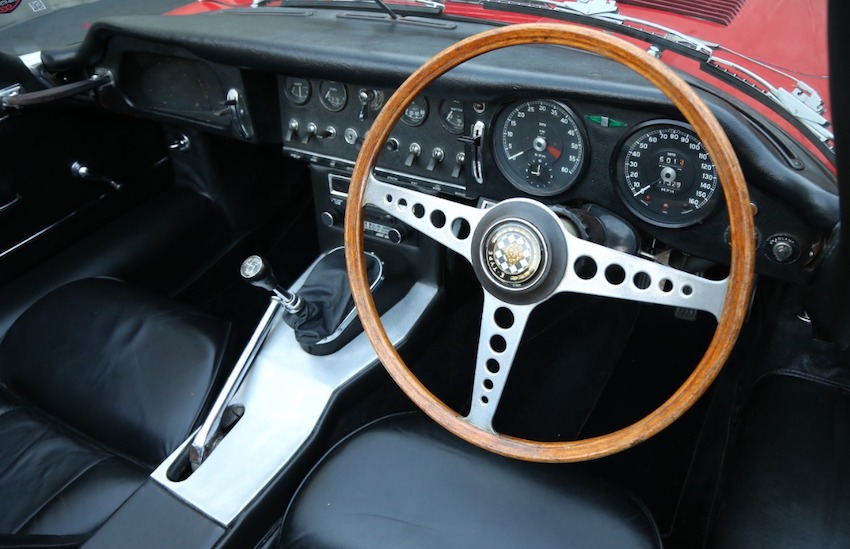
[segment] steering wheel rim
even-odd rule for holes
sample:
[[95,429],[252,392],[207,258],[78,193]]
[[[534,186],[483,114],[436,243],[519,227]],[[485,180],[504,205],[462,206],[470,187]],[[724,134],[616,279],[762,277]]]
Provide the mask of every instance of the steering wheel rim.
[[[396,383],[419,408],[439,424],[462,439],[492,452],[521,460],[541,462],[570,462],[590,460],[619,452],[634,446],[663,430],[688,410],[713,382],[731,352],[746,316],[753,284],[755,259],[754,226],[748,193],[743,174],[728,138],[709,109],[685,82],[661,62],[630,43],[591,29],[557,24],[535,23],[503,27],[472,36],[449,47],[431,58],[410,76],[386,102],[366,136],[356,161],[350,184],[344,224],[345,251],[352,294],[365,332],[382,363]],[[636,422],[611,433],[575,441],[546,442],[529,440],[502,434],[473,425],[430,392],[406,366],[386,334],[370,292],[364,263],[364,196],[383,145],[407,104],[437,78],[465,61],[494,50],[516,45],[543,43],[570,47],[595,53],[631,68],[659,88],[678,109],[695,130],[715,164],[724,193],[730,220],[731,254],[730,272],[715,334],[701,360],[679,389],[655,410]]]

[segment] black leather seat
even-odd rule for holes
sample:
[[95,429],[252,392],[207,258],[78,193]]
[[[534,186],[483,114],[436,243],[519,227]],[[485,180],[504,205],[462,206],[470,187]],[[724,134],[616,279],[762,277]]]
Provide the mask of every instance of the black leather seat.
[[42,546],[75,545],[95,530],[137,489],[154,468],[188,436],[200,417],[217,376],[229,327],[226,323],[150,293],[112,279],[88,279],[62,286],[35,303],[13,324],[0,345],[0,546],[31,544]]
[[726,463],[710,545],[719,549],[754,548],[788,549],[850,547],[850,389],[829,383],[790,375],[771,375],[760,382],[745,409],[745,413]]
[[659,534],[643,506],[617,489],[582,474],[574,467],[520,462],[487,453],[454,437],[426,418],[409,414],[382,419],[356,432],[334,447],[311,473],[297,492],[283,521],[278,547],[292,548],[360,548],[403,547],[407,549],[469,547],[647,548],[661,546]]

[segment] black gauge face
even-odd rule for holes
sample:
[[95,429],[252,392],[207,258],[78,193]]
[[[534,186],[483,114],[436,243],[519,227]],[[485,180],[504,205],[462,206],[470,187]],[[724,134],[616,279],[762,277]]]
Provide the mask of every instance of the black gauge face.
[[320,86],[320,99],[323,106],[332,112],[341,111],[346,105],[348,97],[346,85],[333,81],[323,81]]
[[464,112],[463,103],[458,100],[443,100],[440,105],[439,111],[440,121],[445,129],[454,134],[462,134],[464,126]]
[[303,78],[287,77],[285,83],[285,94],[290,101],[297,105],[303,105],[307,103],[311,96],[311,85],[309,80]]
[[406,108],[401,118],[404,123],[410,126],[419,126],[423,124],[427,118],[429,109],[427,100],[423,97],[417,97]]
[[627,207],[640,218],[655,225],[670,227],[683,227],[698,223],[711,213],[721,194],[716,169],[703,144],[688,125],[673,121],[662,121],[643,126],[628,138],[623,145],[617,161],[616,170],[617,184],[622,198]]
[[507,179],[518,189],[537,196],[550,196],[564,192],[578,180],[584,166],[587,148],[585,135],[574,114],[565,104],[550,100],[532,100],[511,105],[500,114],[496,123],[494,151],[497,164]]

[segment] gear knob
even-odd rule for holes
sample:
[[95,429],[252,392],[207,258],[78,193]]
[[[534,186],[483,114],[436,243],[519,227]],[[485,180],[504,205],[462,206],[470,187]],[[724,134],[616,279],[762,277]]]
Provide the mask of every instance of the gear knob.
[[289,312],[296,313],[302,309],[303,303],[297,294],[291,292],[281,287],[275,276],[268,262],[262,257],[258,255],[251,255],[243,261],[240,267],[240,274],[245,281],[253,285],[267,290],[277,295],[282,300],[284,305]]
[[268,262],[262,257],[258,255],[251,255],[243,261],[240,267],[240,274],[246,282],[273,292],[279,289],[279,284]]

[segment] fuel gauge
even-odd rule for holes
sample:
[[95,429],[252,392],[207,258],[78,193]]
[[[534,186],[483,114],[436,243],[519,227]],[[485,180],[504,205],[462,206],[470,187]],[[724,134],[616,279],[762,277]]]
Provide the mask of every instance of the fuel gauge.
[[345,85],[339,82],[331,81],[323,81],[320,86],[320,99],[322,104],[329,110],[334,112],[341,111],[346,105],[348,97],[347,89]]

